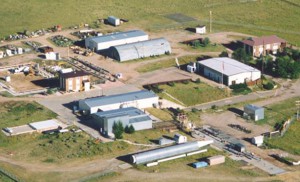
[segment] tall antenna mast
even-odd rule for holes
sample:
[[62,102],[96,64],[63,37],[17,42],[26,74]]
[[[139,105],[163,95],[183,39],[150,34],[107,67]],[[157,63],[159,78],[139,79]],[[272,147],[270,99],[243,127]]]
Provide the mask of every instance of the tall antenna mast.
[[212,31],[212,11],[210,11],[210,34]]

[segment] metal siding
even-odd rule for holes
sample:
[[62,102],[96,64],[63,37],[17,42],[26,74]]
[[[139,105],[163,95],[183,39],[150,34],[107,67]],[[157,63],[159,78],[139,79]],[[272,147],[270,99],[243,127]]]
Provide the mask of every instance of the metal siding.
[[[147,57],[165,54],[167,52],[171,53],[171,48],[170,44],[167,40],[163,38],[159,38],[159,39],[148,40],[125,45],[115,46],[111,48],[111,55],[113,59],[120,61],[125,61]],[[117,55],[119,56],[114,56]]]
[[141,153],[132,155],[131,158],[133,163],[140,164],[149,162],[161,159],[178,155],[194,151],[199,150],[199,148],[206,146],[213,142],[214,141],[203,141],[199,142],[191,142],[173,146],[161,148],[154,150],[148,151]]
[[147,129],[151,129],[152,127],[152,120],[147,120],[149,121],[138,122],[130,124],[134,126],[132,127],[134,127],[136,131]]

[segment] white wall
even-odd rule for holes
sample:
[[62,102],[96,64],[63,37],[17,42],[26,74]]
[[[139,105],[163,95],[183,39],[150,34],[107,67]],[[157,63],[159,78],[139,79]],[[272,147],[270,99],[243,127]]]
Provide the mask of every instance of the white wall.
[[253,81],[257,80],[261,78],[261,73],[259,72],[247,72],[243,73],[235,75],[229,76],[228,80],[228,84],[229,86],[232,85],[232,81],[235,81],[236,84],[245,83],[245,79],[247,79],[249,81]]
[[206,32],[206,27],[196,27],[196,33],[203,34],[207,33]]
[[145,121],[141,122],[131,123],[135,129],[137,131],[147,129],[152,129],[152,121],[151,120],[149,121]]
[[[103,111],[114,110],[112,109],[117,109],[121,108],[121,105],[124,108],[130,107],[134,107],[142,109],[146,108],[153,107],[153,103],[154,104],[158,105],[158,97],[152,97],[154,98],[143,99],[121,103],[117,103],[113,104],[103,105],[90,108],[90,112],[92,114],[98,112],[99,109]],[[89,110],[89,108],[88,106],[84,105],[86,104],[81,104],[79,100],[79,106],[80,110]],[[88,109],[86,109],[87,107],[88,107]]]
[[148,40],[149,39],[148,35],[142,35],[144,36],[132,37],[128,38],[119,40],[114,40],[114,41],[98,43],[97,46],[97,50],[100,50],[107,49],[112,46],[121,45],[131,43],[142,41]]

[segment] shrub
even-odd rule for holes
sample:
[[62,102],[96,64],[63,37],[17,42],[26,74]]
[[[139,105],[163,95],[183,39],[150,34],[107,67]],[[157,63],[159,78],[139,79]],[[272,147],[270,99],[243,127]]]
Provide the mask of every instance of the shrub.
[[216,105],[212,105],[211,108],[212,109],[214,110],[218,108],[217,107]]
[[192,110],[191,111],[195,113],[199,111],[197,108],[192,108]]
[[176,86],[175,85],[175,83],[173,82],[169,82],[166,84],[172,87]]
[[221,57],[229,57],[228,52],[226,51],[222,51],[220,55],[218,56]]
[[272,90],[274,87],[274,86],[271,82],[267,82],[269,83],[263,85],[263,89],[264,88],[268,90]]
[[190,82],[187,80],[182,81],[183,84],[188,84]]
[[200,78],[197,78],[195,82],[195,83],[200,84],[201,82]]

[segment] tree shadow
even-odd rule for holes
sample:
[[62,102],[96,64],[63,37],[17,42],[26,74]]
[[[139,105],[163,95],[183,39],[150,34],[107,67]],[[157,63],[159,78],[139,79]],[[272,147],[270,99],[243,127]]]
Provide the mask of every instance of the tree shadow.
[[239,41],[231,41],[231,42],[226,44],[222,44],[223,46],[233,51],[235,51],[237,49],[242,47],[243,46],[241,42]]

